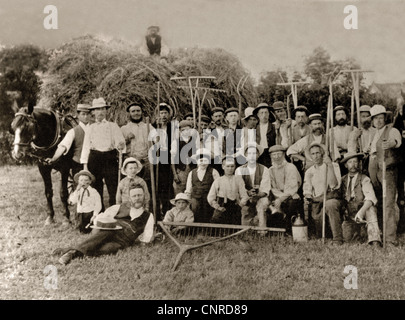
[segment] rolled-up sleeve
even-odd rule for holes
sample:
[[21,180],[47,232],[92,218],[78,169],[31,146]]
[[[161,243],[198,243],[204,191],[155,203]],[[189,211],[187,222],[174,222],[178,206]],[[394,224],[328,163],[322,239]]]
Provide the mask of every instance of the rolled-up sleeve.
[[144,231],[138,238],[141,242],[148,243],[152,242],[154,238],[154,219],[153,214],[150,214],[150,215],[144,229]]
[[372,202],[374,206],[377,204],[377,199],[371,182],[370,178],[366,176],[364,176],[361,184],[362,186],[362,190],[364,197],[364,201],[366,201],[368,200]]

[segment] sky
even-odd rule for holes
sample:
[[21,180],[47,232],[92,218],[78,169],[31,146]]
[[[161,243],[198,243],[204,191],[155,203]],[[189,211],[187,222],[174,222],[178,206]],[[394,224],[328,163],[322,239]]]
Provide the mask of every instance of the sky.
[[[375,71],[365,74],[367,83],[405,82],[405,0],[366,0],[362,1],[318,0],[162,0],[0,0],[0,44],[7,45],[30,43],[46,48],[55,48],[72,39],[87,34],[92,34],[120,38],[137,44],[145,34],[147,26],[158,25],[161,29],[161,35],[171,48],[187,47],[222,48],[237,56],[253,77],[257,79],[261,73],[282,68],[289,73],[302,70],[305,57],[309,56],[316,47],[321,46],[327,50],[333,60],[338,60],[353,57],[359,62],[363,69]],[[358,12],[358,29],[345,30],[343,23],[346,16],[344,9],[346,5],[355,5]],[[47,15],[44,11],[45,6],[51,4],[57,8],[58,22],[58,30],[45,30],[43,23]]]

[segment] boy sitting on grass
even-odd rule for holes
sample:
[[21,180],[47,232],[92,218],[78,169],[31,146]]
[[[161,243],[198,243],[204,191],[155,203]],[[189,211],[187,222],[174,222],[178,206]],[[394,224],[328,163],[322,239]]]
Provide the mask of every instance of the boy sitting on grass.
[[[166,212],[163,222],[190,222],[190,223],[194,222],[194,215],[189,206],[190,202],[190,198],[184,193],[178,193],[175,198],[170,201],[175,207],[170,210]],[[186,228],[185,226],[171,226],[172,228],[170,229],[172,233],[176,234],[180,232]]]
[[207,197],[208,202],[215,210],[211,220],[212,223],[227,224],[241,225],[241,207],[245,206],[249,199],[244,181],[241,176],[235,176],[234,174],[236,166],[234,157],[230,156],[225,156],[222,161],[222,168],[224,171],[224,175],[216,179],[213,183]]
[[137,184],[141,185],[144,190],[145,198],[144,196],[145,202],[145,210],[149,210],[150,194],[146,182],[141,178],[137,175],[142,169],[142,165],[140,161],[133,157],[129,157],[124,161],[121,172],[123,175],[127,176],[121,180],[118,185],[117,189],[116,200],[116,204],[119,204],[130,201],[129,191],[132,184]]
[[81,170],[74,176],[74,180],[77,185],[76,189],[69,197],[68,201],[69,205],[73,205],[77,204],[77,218],[79,226],[79,231],[82,233],[88,233],[92,230],[85,227],[98,215],[102,208],[101,198],[97,190],[89,185],[94,182],[95,178],[89,171],[85,170]]

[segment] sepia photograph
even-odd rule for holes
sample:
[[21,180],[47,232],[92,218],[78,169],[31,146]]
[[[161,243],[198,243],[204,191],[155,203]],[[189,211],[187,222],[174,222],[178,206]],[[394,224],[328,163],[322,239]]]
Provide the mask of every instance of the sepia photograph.
[[114,0],[0,0],[0,275],[0,300],[130,300],[148,316],[159,318],[251,317],[270,301],[405,300],[405,84],[405,1],[399,0]]

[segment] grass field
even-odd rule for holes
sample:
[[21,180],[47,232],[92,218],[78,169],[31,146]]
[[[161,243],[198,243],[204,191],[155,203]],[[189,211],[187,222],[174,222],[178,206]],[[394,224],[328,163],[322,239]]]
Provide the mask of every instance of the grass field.
[[[400,237],[400,247],[384,250],[372,248],[365,244],[346,244],[338,247],[313,239],[307,244],[294,244],[289,237],[283,241],[229,240],[186,253],[176,271],[170,271],[179,249],[167,239],[148,245],[139,245],[122,251],[112,256],[78,259],[65,266],[60,265],[51,253],[55,248],[71,245],[87,237],[70,227],[65,228],[59,223],[51,227],[42,226],[46,217],[46,202],[43,189],[43,183],[36,167],[0,167],[0,299],[141,299],[168,300],[174,299],[223,300],[302,299],[405,299],[405,237]],[[354,277],[355,273],[348,274],[343,271],[348,264],[357,268],[357,289],[345,289],[345,276]],[[57,221],[61,221],[61,207],[58,187],[54,187]],[[58,282],[50,282],[51,270]],[[356,281],[352,277],[348,284],[354,285]],[[53,180],[58,180],[58,174],[54,173]]]

